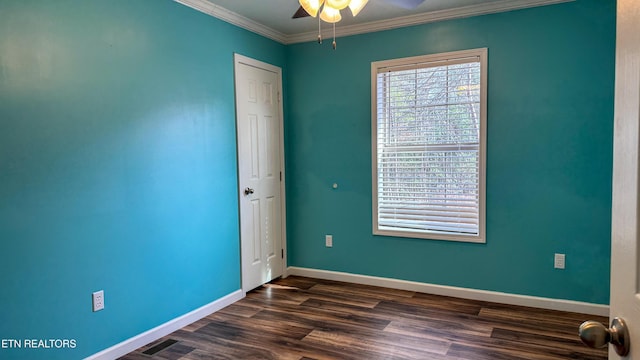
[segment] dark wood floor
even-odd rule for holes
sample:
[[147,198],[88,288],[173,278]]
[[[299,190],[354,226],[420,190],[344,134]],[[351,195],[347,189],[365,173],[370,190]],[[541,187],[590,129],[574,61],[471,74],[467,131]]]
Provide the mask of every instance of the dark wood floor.
[[[287,277],[273,282],[248,293],[246,298],[228,307],[121,358],[125,360],[172,359],[198,360],[217,359],[450,359],[486,360],[513,359],[607,359],[606,349],[594,350],[582,345],[577,335],[577,328],[584,321],[590,319],[608,323],[607,318],[575,313],[545,310],[431,295],[406,291],[298,277]],[[162,350],[157,350],[169,344],[168,340],[173,340],[172,344]]]

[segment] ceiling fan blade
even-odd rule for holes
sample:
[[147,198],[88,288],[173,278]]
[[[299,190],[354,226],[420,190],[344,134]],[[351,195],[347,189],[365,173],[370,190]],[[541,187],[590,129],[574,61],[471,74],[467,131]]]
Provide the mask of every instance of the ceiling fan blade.
[[414,9],[424,2],[424,0],[386,0],[384,1],[388,3],[405,9]]
[[310,16],[304,9],[301,5],[292,17],[294,19],[299,18],[306,17]]

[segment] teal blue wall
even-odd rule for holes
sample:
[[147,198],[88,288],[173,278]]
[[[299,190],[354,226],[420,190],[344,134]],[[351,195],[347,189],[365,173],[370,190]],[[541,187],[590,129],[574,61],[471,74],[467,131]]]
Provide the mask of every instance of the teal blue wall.
[[[0,1],[0,339],[77,339],[76,350],[0,350],[0,359],[78,359],[97,352],[211,302],[240,288],[240,280],[233,66],[234,51],[284,67],[286,47],[168,0],[40,0]],[[91,292],[104,289],[107,309],[91,313]]]
[[[77,339],[76,350],[0,350],[0,358],[74,359],[88,356],[222,297],[240,287],[233,66],[234,51],[284,68],[285,78],[285,129],[289,265],[596,303],[608,304],[615,11],[614,0],[591,0],[431,24],[338,39],[338,51],[310,42],[286,47],[168,0],[23,0],[0,0],[0,325],[0,339]],[[370,62],[378,60],[488,46],[489,52],[487,245],[372,236],[371,228]],[[104,288],[107,309],[92,314],[90,293]],[[553,252],[567,253],[567,270],[553,270]],[[324,234],[334,234],[334,248],[324,248]]]
[[[580,0],[563,4],[436,23],[338,39],[338,50],[332,51],[328,40],[322,45],[310,42],[287,47],[289,80],[286,124],[288,257],[289,265],[528,295],[609,304],[610,220],[614,83],[615,0]],[[370,63],[374,61],[480,47],[488,47],[487,244],[477,244],[372,236]],[[553,270],[553,254],[566,253],[566,270]],[[333,248],[324,247],[324,234],[333,234]],[[331,186],[334,182],[340,185],[335,191]]]

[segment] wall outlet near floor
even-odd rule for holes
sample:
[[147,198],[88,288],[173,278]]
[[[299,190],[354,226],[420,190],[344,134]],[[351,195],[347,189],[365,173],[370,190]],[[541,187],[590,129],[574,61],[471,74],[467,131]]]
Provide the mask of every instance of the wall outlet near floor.
[[565,254],[561,254],[557,253],[554,256],[554,268],[557,269],[565,269]]
[[92,294],[93,313],[104,309],[104,292],[105,291],[101,290],[93,293]]
[[332,247],[333,245],[333,239],[332,235],[326,235],[325,238],[325,243],[326,247]]

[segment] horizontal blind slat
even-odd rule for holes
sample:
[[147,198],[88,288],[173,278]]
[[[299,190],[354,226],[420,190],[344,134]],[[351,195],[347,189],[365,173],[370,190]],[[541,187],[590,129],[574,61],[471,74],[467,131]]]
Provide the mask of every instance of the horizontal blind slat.
[[417,229],[458,233],[477,233],[479,220],[479,139],[480,67],[479,56],[461,59],[453,59],[436,62],[419,63],[378,69],[377,110],[378,115],[377,156],[378,186],[377,197],[379,226],[397,229]]

